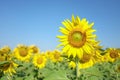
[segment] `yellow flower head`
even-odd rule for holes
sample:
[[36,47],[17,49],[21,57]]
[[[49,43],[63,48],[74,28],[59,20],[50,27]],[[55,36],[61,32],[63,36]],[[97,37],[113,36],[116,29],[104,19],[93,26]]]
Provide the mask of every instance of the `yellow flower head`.
[[29,51],[28,47],[24,45],[18,45],[14,50],[14,56],[18,59],[22,61],[29,61],[31,54]]
[[6,46],[4,48],[3,46],[0,50],[0,57],[5,57],[9,54],[10,50],[11,52],[10,47]]
[[0,62],[3,61],[7,60],[6,59],[6,54],[5,54],[0,51]]
[[108,48],[108,50],[107,48],[105,52],[107,53],[103,56],[103,61],[108,61],[113,62],[117,59],[120,58],[120,51],[118,49],[112,48]]
[[92,27],[94,24],[95,23],[90,23],[90,25],[86,19],[84,17],[81,21],[80,18],[77,16],[75,19],[74,16],[72,16],[72,21],[68,20],[66,20],[63,22],[61,23],[65,26],[64,28],[62,27],[61,26],[59,31],[64,35],[60,36],[57,36],[58,39],[59,37],[61,44],[57,46],[59,47],[60,46],[63,46],[62,53],[66,53],[68,56],[68,57],[72,56],[75,57],[82,58],[83,54],[83,53],[87,53],[90,54],[93,49],[94,51],[93,45],[92,45],[95,41],[96,35],[92,33],[96,31],[92,29]]
[[11,50],[9,46],[4,46],[4,47],[0,49],[0,50],[2,53],[6,53],[6,54],[10,52]]
[[76,66],[75,62],[74,61],[70,61],[69,66],[69,67],[74,69]]
[[6,46],[0,49],[0,61],[11,60],[12,55],[11,57],[11,51],[10,47]]
[[47,60],[45,56],[41,54],[36,54],[33,58],[33,64],[40,69],[45,67],[46,63]]
[[52,51],[48,50],[45,52],[45,55],[47,59],[51,59],[52,55]]
[[29,52],[33,54],[37,54],[41,52],[40,51],[38,47],[34,45],[30,45],[32,46],[29,46]]
[[93,60],[95,59],[89,54],[83,54],[83,56],[81,60],[80,58],[79,65],[79,69],[89,68],[89,67],[93,66],[94,62]]
[[62,56],[61,58],[61,54],[58,50],[54,50],[51,55],[51,60],[54,62],[58,62],[63,60]]
[[15,62],[11,61],[10,62],[3,65],[2,70],[4,73],[4,74],[9,73],[11,75],[14,73],[16,73],[15,68],[17,68],[18,64],[14,63]]

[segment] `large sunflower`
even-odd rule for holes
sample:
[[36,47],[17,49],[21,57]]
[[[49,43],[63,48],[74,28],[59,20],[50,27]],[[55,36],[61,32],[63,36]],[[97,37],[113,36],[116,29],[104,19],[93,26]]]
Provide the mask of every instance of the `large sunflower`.
[[61,23],[65,26],[64,28],[62,27],[61,26],[59,31],[64,35],[60,36],[57,36],[57,38],[60,38],[60,42],[62,43],[57,46],[63,46],[63,48],[62,53],[66,53],[68,56],[68,57],[72,56],[75,57],[77,56],[78,58],[82,58],[83,54],[83,53],[87,53],[90,54],[93,49],[94,49],[92,44],[96,42],[95,41],[96,35],[92,33],[96,31],[93,29],[92,30],[92,26],[94,25],[94,23],[90,23],[90,25],[86,19],[84,17],[81,21],[80,18],[77,16],[75,19],[74,16],[72,16],[72,21],[68,20],[66,20],[63,22]]
[[28,47],[24,45],[18,45],[14,50],[14,56],[18,59],[22,61],[29,61],[30,57],[31,57],[31,53],[29,51]]
[[47,60],[45,56],[41,54],[36,54],[33,58],[33,64],[40,69],[45,67],[46,63]]

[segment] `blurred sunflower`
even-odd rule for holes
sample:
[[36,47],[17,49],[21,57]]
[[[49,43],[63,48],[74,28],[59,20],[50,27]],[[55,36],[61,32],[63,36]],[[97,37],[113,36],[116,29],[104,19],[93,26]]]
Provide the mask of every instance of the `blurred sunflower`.
[[0,62],[3,61],[7,60],[6,59],[6,54],[5,54],[0,51]]
[[29,51],[28,47],[24,45],[18,45],[14,50],[14,56],[18,59],[22,61],[29,61],[30,57],[31,57],[31,53]]
[[29,48],[29,52],[33,54],[37,54],[40,53],[40,49],[36,46],[34,45],[32,45],[27,48]]
[[9,46],[5,46],[0,49],[0,50],[2,53],[6,53],[6,54],[10,52],[11,50]]
[[10,47],[6,46],[0,49],[0,61],[11,60],[12,57]]
[[94,65],[94,60],[93,62],[94,58],[89,54],[83,54],[83,56],[81,60],[80,58],[79,65],[79,69],[83,69],[88,68]]
[[0,51],[0,57],[7,57],[7,56],[10,52],[11,51],[9,46],[5,46],[1,48]]
[[54,62],[58,62],[63,60],[63,57],[62,59],[60,51],[56,50],[54,50],[51,55],[52,56],[50,56],[52,61]]
[[17,68],[18,64],[14,63],[13,61],[9,61],[9,62],[3,65],[2,70],[4,73],[4,74],[9,73],[11,75],[14,73],[16,73],[15,68]]
[[60,39],[59,41],[62,43],[58,45],[58,47],[61,46],[63,46],[62,53],[65,53],[69,56],[67,57],[73,56],[75,59],[76,55],[78,58],[82,58],[83,54],[83,53],[87,53],[90,54],[92,50],[94,50],[93,46],[92,45],[95,41],[96,35],[92,33],[96,31],[93,29],[92,30],[92,26],[94,25],[94,23],[90,23],[90,25],[86,19],[84,17],[81,21],[80,18],[77,16],[75,19],[74,16],[72,16],[72,21],[68,20],[66,20],[63,22],[61,23],[65,26],[64,28],[62,27],[61,26],[59,31],[64,35],[60,36],[58,36],[56,37]]
[[109,48],[105,50],[106,54],[104,55],[103,56],[103,61],[108,61],[113,62],[117,59],[120,58],[120,50],[113,48]]
[[52,57],[52,51],[48,50],[45,52],[45,55],[48,60],[49,59]]
[[40,68],[40,69],[45,67],[46,63],[47,60],[45,56],[41,54],[36,54],[33,58],[33,63],[36,67]]
[[73,69],[76,68],[76,63],[74,61],[70,61],[69,63],[69,67]]

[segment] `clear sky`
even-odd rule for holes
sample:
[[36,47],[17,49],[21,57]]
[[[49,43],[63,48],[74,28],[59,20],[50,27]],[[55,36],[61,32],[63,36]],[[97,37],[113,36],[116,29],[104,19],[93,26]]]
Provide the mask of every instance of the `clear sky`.
[[48,50],[52,50],[56,48],[56,47],[59,43],[57,38],[55,37],[58,35],[60,35],[60,32],[58,32],[60,26],[62,26],[61,22],[65,20],[66,19],[71,19],[72,14],[74,14],[74,16],[78,16],[81,18],[85,18],[90,22],[94,22],[95,24],[93,28],[97,30],[95,33],[96,33],[98,37],[99,38],[96,39],[101,41],[101,45],[105,47],[116,47],[114,48],[120,47],[120,0],[0,0],[0,47],[3,47],[4,45],[8,45],[12,48],[16,47],[18,43],[19,44],[23,44],[28,45],[34,44],[38,46],[42,51]]

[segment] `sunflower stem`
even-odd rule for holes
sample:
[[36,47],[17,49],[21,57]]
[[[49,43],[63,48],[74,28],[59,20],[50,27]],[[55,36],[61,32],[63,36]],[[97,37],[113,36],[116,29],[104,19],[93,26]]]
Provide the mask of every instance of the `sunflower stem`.
[[76,58],[76,80],[78,80],[80,72],[79,74],[79,60],[80,59]]

